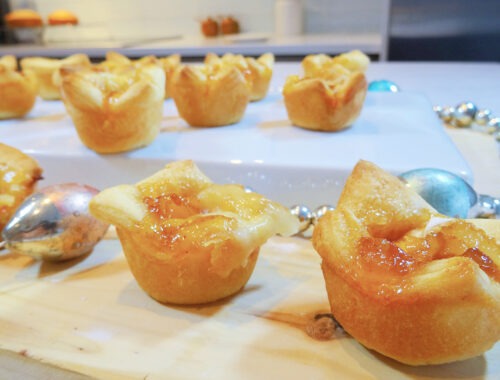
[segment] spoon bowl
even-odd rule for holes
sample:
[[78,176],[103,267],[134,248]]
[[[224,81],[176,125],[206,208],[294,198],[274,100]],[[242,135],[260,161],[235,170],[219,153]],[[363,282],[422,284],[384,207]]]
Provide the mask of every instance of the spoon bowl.
[[65,261],[89,253],[105,234],[109,226],[90,215],[88,209],[89,200],[100,191],[87,185],[72,183],[67,183],[45,187],[29,197],[21,204],[5,227],[2,233],[6,248],[12,252],[30,256],[39,259],[50,261]]
[[500,200],[491,196],[477,194],[475,190],[461,177],[453,173],[444,170],[431,168],[422,168],[413,170],[403,173],[399,176],[406,184],[414,190],[432,206],[439,212],[450,217],[465,218],[498,218],[500,215]]

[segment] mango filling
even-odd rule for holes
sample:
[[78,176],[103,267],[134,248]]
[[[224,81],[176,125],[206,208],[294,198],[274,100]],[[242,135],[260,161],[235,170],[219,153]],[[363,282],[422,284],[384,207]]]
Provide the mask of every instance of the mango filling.
[[422,237],[407,235],[398,240],[392,241],[388,239],[379,237],[362,237],[358,242],[358,250],[360,254],[357,258],[358,264],[364,271],[383,276],[404,276],[415,271],[424,264],[434,260],[460,256],[471,258],[493,281],[500,282],[500,274],[498,259],[499,245],[494,238],[488,236],[485,232],[462,220],[457,220],[442,226],[438,231],[433,231]]

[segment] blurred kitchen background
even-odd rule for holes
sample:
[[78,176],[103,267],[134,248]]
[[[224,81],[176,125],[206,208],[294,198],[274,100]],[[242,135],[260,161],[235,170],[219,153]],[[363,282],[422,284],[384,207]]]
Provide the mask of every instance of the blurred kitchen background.
[[[248,54],[272,51],[280,58],[296,58],[306,54],[323,52],[329,54],[336,54],[352,48],[359,48],[376,59],[393,60],[500,61],[500,23],[498,19],[500,0],[241,0],[0,0],[0,11],[3,15],[12,9],[32,7],[45,19],[55,9],[68,9],[80,18],[77,26],[45,27],[36,35],[27,38],[1,25],[0,39],[3,49],[0,53],[15,52],[4,48],[16,44],[30,44],[45,48],[47,53],[64,52],[61,48],[92,49],[146,48],[148,53],[157,51],[166,54],[189,46],[191,55],[202,54],[210,49],[219,52],[233,49]],[[200,24],[207,16],[219,20],[226,16],[231,16],[241,24],[238,38],[223,36],[209,39],[201,35]],[[142,51],[134,51],[138,56]],[[42,49],[35,52],[41,55]]]

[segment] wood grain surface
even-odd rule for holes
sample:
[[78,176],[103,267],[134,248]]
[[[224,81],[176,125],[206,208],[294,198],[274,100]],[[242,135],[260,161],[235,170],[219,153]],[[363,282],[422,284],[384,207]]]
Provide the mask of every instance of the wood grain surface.
[[18,379],[81,379],[89,377],[103,379],[265,379],[269,378],[308,379],[338,378],[351,379],[426,379],[434,378],[500,379],[500,344],[482,356],[454,364],[414,368],[403,365],[365,349],[350,337],[339,331],[329,340],[318,340],[309,335],[317,314],[329,312],[319,258],[306,238],[272,238],[262,249],[255,272],[244,290],[234,297],[206,306],[180,307],[160,304],[148,297],[138,286],[130,272],[118,241],[111,239],[102,241],[91,254],[79,260],[63,263],[43,263],[7,252],[0,255],[0,350],[0,378]]

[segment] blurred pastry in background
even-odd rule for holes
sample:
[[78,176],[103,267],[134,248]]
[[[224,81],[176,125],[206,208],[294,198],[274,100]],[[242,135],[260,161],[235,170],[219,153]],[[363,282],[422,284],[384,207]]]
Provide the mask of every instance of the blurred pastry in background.
[[165,75],[163,69],[155,63],[151,63],[135,67],[131,65],[121,65],[109,70],[102,66],[90,67],[64,66],[60,69],[62,98],[65,106],[74,123],[77,133],[84,145],[99,153],[114,153],[127,151],[148,145],[153,141],[158,134],[163,113],[163,108],[165,85]]
[[116,226],[116,230],[133,276],[144,291],[159,302],[178,304],[196,304],[212,302],[233,295],[243,288],[253,272],[261,246],[271,237],[278,233],[287,236],[297,232],[299,222],[287,208],[256,193],[247,191],[239,184],[215,184],[191,161],[177,161],[167,165],[160,171],[134,185],[121,185],[104,190],[91,200],[89,210],[96,218]]
[[30,9],[18,9],[10,12],[5,15],[5,21],[7,26],[11,28],[28,28],[39,27],[43,26],[43,22],[42,18],[39,13],[34,10]]
[[35,189],[37,183],[42,177],[42,170],[34,159],[13,147],[0,143],[0,232],[1,232],[17,208]]
[[107,70],[114,70],[121,67],[125,68],[128,66],[138,67],[151,64],[158,64],[157,58],[153,55],[144,56],[140,58],[136,59],[132,59],[120,53],[113,51],[108,51],[105,56],[105,59],[96,66],[103,67]]
[[73,13],[67,10],[61,9],[59,9],[52,12],[48,15],[48,23],[50,26],[65,25],[77,25],[79,22],[78,17]]
[[227,53],[220,57],[217,55],[209,52],[205,57],[205,64],[216,66],[232,65],[240,70],[251,87],[251,92],[250,101],[255,101],[263,99],[267,94],[272,77],[275,58],[272,53],[266,53],[257,58],[249,57]]
[[38,82],[36,77],[32,71],[26,70],[22,72],[17,70],[17,60],[15,56],[8,55],[0,58],[0,119],[17,118],[26,115],[33,107],[37,98],[38,86]]
[[42,99],[49,100],[57,100],[61,99],[60,90],[58,84],[57,73],[61,67],[74,65],[83,66],[90,66],[91,64],[89,57],[85,54],[75,54],[62,59],[39,57],[27,57],[20,60],[20,64],[23,70],[24,71],[29,70],[33,71],[37,78],[39,83],[39,95]]
[[301,63],[305,77],[327,77],[331,76],[330,72],[333,72],[333,76],[337,71],[346,72],[352,72],[356,71],[365,72],[369,66],[370,60],[368,56],[358,50],[355,50],[332,57],[324,54],[309,55],[304,58]]
[[220,30],[223,35],[236,34],[240,32],[240,25],[237,19],[232,16],[224,16],[220,22]]
[[243,116],[250,99],[251,91],[251,85],[238,68],[233,65],[217,65],[206,64],[202,65],[181,65],[175,69],[171,77],[171,94],[179,114],[190,126],[207,127],[230,125],[238,122]]
[[207,17],[200,22],[200,29],[202,33],[205,37],[216,37],[219,33],[219,25],[217,21],[213,18],[211,17]]
[[288,77],[283,88],[283,94],[285,105],[289,118],[294,125],[308,129],[326,131],[339,131],[350,127],[358,117],[361,112],[367,92],[367,82],[364,72],[370,59],[359,51],[342,54],[338,59],[322,55],[307,56],[302,63],[305,74],[302,78],[295,74]]
[[166,57],[162,57],[158,59],[159,64],[162,66],[165,72],[166,79],[165,88],[165,99],[171,98],[170,82],[170,78],[175,70],[181,63],[181,54],[173,54]]
[[13,55],[6,55],[0,57],[0,65],[1,65],[6,69],[11,70],[13,71],[18,69],[18,67],[17,58]]

